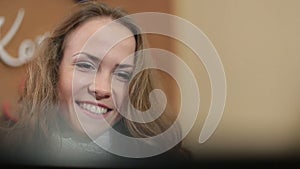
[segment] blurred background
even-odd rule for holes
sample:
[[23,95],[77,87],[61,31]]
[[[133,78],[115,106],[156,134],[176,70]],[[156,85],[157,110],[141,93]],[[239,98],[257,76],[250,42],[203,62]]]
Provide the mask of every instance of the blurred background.
[[[273,158],[280,158],[299,157],[300,153],[300,37],[300,1],[296,0],[228,0],[224,1],[216,0],[153,0],[149,1],[143,0],[102,0],[109,5],[125,9],[128,13],[147,12],[163,12],[179,16],[189,21],[203,31],[208,37],[217,50],[223,64],[227,80],[227,97],[225,111],[217,129],[211,137],[205,142],[200,145],[198,138],[209,109],[211,96],[210,81],[206,70],[203,64],[187,46],[171,38],[158,35],[148,35],[150,46],[171,51],[184,60],[192,70],[197,79],[201,96],[200,110],[195,124],[183,142],[185,147],[192,152],[197,160],[220,158],[224,159]],[[1,113],[7,113],[10,118],[14,118],[13,112],[25,75],[26,64],[19,66],[12,66],[4,62],[4,50],[13,58],[17,58],[25,40],[30,41],[32,45],[37,45],[40,37],[54,28],[65,16],[69,14],[76,1],[72,0],[53,0],[49,1],[29,0],[0,0],[0,39],[1,43],[0,64],[0,75],[1,79],[0,92],[0,99]],[[173,79],[166,75],[162,75],[166,84],[161,87],[166,91],[169,104],[173,106],[175,110],[179,109],[180,99],[176,85]],[[12,28],[20,9],[24,9],[24,16],[18,29],[9,42],[3,44],[4,39]],[[173,70],[180,72],[175,65]],[[176,30],[175,26],[169,28]],[[188,88],[189,84],[182,86]]]

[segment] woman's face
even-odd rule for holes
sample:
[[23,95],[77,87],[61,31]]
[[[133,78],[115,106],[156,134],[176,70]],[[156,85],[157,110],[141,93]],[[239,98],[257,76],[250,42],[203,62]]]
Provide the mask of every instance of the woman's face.
[[[88,21],[79,27],[67,37],[63,58],[59,68],[60,77],[59,78],[59,93],[61,101],[61,114],[66,124],[72,128],[72,130],[83,134],[86,133],[92,137],[96,137],[100,135],[110,127],[120,120],[121,116],[118,112],[125,96],[129,93],[127,91],[129,81],[134,68],[134,61],[133,57],[128,57],[135,52],[135,40],[131,32],[125,27],[119,24],[115,24],[107,29],[106,25],[113,21],[109,18],[102,18],[98,17]],[[126,38],[120,41],[124,36]]]

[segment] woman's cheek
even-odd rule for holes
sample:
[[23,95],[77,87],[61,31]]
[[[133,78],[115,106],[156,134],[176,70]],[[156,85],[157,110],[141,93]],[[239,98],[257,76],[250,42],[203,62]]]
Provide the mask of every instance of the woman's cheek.
[[112,94],[113,92],[113,98],[114,104],[117,110],[120,112],[120,110],[122,110],[127,103],[128,105],[128,99],[127,101],[128,95],[128,86],[127,84],[117,83],[113,83],[112,88],[113,90]]
[[71,84],[70,85],[71,89],[71,93],[73,93],[73,96],[78,97],[82,96],[82,94],[87,94],[88,90],[88,87],[94,82],[93,75],[86,74],[78,72],[76,73],[74,73],[74,75],[72,79],[70,79]]
[[64,72],[66,71],[61,71],[60,77],[59,80],[59,95],[62,102],[67,102],[71,96],[72,94],[72,81],[70,79],[70,73]]

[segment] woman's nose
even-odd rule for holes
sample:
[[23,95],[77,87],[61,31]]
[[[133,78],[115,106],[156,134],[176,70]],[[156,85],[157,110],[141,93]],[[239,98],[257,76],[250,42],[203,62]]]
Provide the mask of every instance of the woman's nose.
[[89,92],[93,95],[94,95],[97,100],[98,100],[111,97],[111,79],[109,74],[107,73],[98,72],[95,77],[94,80],[95,81],[92,81],[90,86],[89,87]]

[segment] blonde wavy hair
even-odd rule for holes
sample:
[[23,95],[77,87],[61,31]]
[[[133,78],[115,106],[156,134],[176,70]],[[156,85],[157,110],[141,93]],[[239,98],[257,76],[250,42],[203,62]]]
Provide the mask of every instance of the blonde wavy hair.
[[[123,18],[127,14],[119,9],[111,8],[101,3],[95,2],[88,2],[84,3],[80,3],[76,11],[68,17],[44,40],[36,53],[34,59],[28,64],[28,77],[26,81],[25,87],[20,100],[19,119],[7,132],[6,139],[14,144],[22,139],[22,143],[36,141],[47,143],[52,134],[60,130],[59,125],[60,120],[58,112],[60,101],[58,91],[59,71],[59,67],[64,53],[66,37],[73,31],[88,20],[95,17],[108,17],[117,20],[131,31],[134,35],[136,43],[136,52],[144,48],[143,39],[138,27],[133,24],[129,19]],[[131,82],[129,90],[129,95],[132,105],[139,110],[144,111],[150,107],[149,97],[149,93],[155,88],[155,84],[152,72],[148,69],[137,74]],[[133,122],[124,118],[124,123],[131,136],[136,137],[149,137],[157,135],[163,132],[171,126],[174,121],[173,114],[164,112],[159,118],[152,122],[148,123],[141,123]],[[142,65],[144,61],[142,56],[136,56],[135,60],[136,64]],[[177,137],[181,137],[181,132],[178,128],[178,132],[174,133]]]

